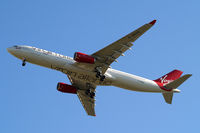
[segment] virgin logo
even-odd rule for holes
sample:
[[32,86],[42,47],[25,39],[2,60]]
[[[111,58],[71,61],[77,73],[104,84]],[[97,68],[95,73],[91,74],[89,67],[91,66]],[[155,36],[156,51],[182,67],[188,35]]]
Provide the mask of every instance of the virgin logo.
[[167,75],[166,75],[162,78],[163,77],[160,78],[161,82],[161,83],[166,84],[172,81],[173,80],[169,80],[165,79],[169,76]]

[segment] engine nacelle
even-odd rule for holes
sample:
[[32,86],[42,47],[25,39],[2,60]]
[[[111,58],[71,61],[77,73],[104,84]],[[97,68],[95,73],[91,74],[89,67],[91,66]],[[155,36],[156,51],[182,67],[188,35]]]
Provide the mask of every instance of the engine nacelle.
[[87,63],[94,64],[95,60],[95,58],[86,54],[78,52],[75,52],[74,56],[74,60],[78,62],[85,63]]
[[59,82],[57,85],[57,90],[61,92],[68,93],[76,94],[77,93],[77,89],[71,85],[70,85],[63,83]]

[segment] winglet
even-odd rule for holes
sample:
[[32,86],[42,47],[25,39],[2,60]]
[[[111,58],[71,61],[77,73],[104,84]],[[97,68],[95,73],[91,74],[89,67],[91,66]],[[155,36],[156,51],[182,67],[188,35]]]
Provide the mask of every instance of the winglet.
[[154,25],[156,22],[156,20],[154,20],[149,23],[149,24]]

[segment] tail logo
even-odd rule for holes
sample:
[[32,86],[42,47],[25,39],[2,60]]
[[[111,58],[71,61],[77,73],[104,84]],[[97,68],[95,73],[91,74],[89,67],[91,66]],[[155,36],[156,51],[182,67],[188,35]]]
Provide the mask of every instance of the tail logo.
[[162,78],[163,77],[160,78],[161,82],[161,83],[166,84],[174,80],[169,80],[165,79],[169,76],[167,75],[166,75]]

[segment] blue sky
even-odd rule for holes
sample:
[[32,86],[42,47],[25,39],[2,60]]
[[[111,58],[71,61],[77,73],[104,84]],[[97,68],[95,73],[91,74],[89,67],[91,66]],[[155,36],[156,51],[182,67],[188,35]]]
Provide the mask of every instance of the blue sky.
[[[35,1],[21,0],[16,1],[8,0],[0,0],[0,39],[1,66],[0,121],[0,132],[5,133],[11,133],[15,132],[24,133],[46,132],[50,133],[73,132],[79,132],[84,133],[93,132],[97,133],[124,132],[128,133],[137,132],[150,132],[159,133],[180,132],[184,133],[191,132],[199,132],[200,115],[199,96],[200,90],[197,84],[200,80],[199,71],[200,65],[199,61],[200,53],[199,37],[200,25],[199,8],[200,2],[197,0],[186,1],[188,0],[170,0],[166,1],[154,0],[104,0],[98,1],[86,0],[82,1],[74,0],[33,0]],[[118,59],[120,63],[113,63],[112,67],[120,70],[151,79],[155,79],[174,69],[179,69],[184,71],[184,73],[190,73],[194,75],[179,88],[183,92],[174,95],[173,103],[171,106],[166,104],[161,94],[146,93],[142,93],[120,89],[115,87],[97,87],[96,117],[87,116],[83,108],[76,95],[59,93],[56,89],[57,82],[64,82],[69,83],[67,76],[59,72],[31,64],[27,64],[25,68],[21,66],[21,61],[9,54],[6,50],[6,48],[16,44],[23,45],[29,45],[66,55],[71,56],[77,51],[90,54],[119,39],[140,26],[157,18],[157,23],[147,32],[134,43],[133,50],[125,53],[126,56]]]

